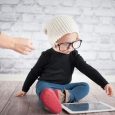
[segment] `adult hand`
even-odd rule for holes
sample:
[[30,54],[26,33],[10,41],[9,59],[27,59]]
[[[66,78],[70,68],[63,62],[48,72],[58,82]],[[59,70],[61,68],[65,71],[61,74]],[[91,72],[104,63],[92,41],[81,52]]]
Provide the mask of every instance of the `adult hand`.
[[5,35],[2,31],[2,33],[0,33],[0,48],[10,49],[22,54],[26,54],[25,55],[32,51],[34,49],[32,45],[32,42],[28,39],[27,39],[20,37],[14,37],[8,36],[6,33]]
[[32,51],[33,49],[34,51],[33,45],[32,47],[32,43],[29,39],[21,38],[17,37],[19,38],[14,38],[14,47],[12,48],[13,50],[22,54],[26,54],[25,55]]

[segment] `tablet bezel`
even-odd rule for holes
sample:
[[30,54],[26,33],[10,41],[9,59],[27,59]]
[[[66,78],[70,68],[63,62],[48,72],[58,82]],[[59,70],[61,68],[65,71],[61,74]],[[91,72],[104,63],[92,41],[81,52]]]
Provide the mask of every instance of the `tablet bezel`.
[[[111,111],[115,111],[115,107],[114,107],[103,102],[99,101],[100,102],[84,102],[85,103],[90,103],[88,104],[93,103],[100,103],[110,108],[111,109],[105,109],[99,110],[95,110],[81,111],[73,111],[65,106],[63,105],[65,104],[62,104],[62,108],[66,111],[71,114],[80,113],[87,113],[100,112],[104,112]],[[64,103],[67,104],[72,104],[70,103]],[[73,104],[75,104],[74,102]],[[77,102],[77,104],[78,104],[78,103]],[[83,103],[83,102],[82,102],[82,103]]]

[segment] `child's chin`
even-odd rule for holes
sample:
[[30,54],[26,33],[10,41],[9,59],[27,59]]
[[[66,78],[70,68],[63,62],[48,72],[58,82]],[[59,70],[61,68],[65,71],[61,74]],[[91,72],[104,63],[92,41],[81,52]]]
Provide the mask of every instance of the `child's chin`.
[[70,54],[70,52],[61,52],[65,54]]

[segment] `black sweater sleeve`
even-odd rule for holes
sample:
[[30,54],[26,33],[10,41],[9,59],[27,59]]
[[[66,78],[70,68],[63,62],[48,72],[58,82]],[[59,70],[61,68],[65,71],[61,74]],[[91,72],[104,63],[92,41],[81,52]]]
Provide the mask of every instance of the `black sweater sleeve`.
[[75,51],[74,53],[75,59],[74,57],[75,61],[74,59],[75,62],[75,65],[78,70],[87,76],[96,83],[103,88],[104,88],[107,83],[108,85],[108,83],[102,76],[98,71],[91,66],[86,63],[86,61],[84,61],[84,59],[79,55],[77,51]]
[[47,57],[46,53],[43,52],[35,65],[31,70],[28,75],[23,85],[22,90],[22,91],[27,92],[31,86],[35,81],[41,74],[44,66],[47,62]]

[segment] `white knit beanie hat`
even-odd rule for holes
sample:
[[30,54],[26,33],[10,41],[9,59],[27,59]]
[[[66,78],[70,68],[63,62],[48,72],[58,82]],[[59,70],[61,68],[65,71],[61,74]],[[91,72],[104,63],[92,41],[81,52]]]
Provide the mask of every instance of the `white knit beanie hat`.
[[78,27],[76,23],[72,17],[71,16],[67,16],[63,15],[65,16],[59,16],[55,17],[46,23],[43,28],[44,33],[46,34],[48,38],[50,43],[53,45],[54,45],[56,41],[65,35],[69,33],[73,33],[74,32],[79,33]]

